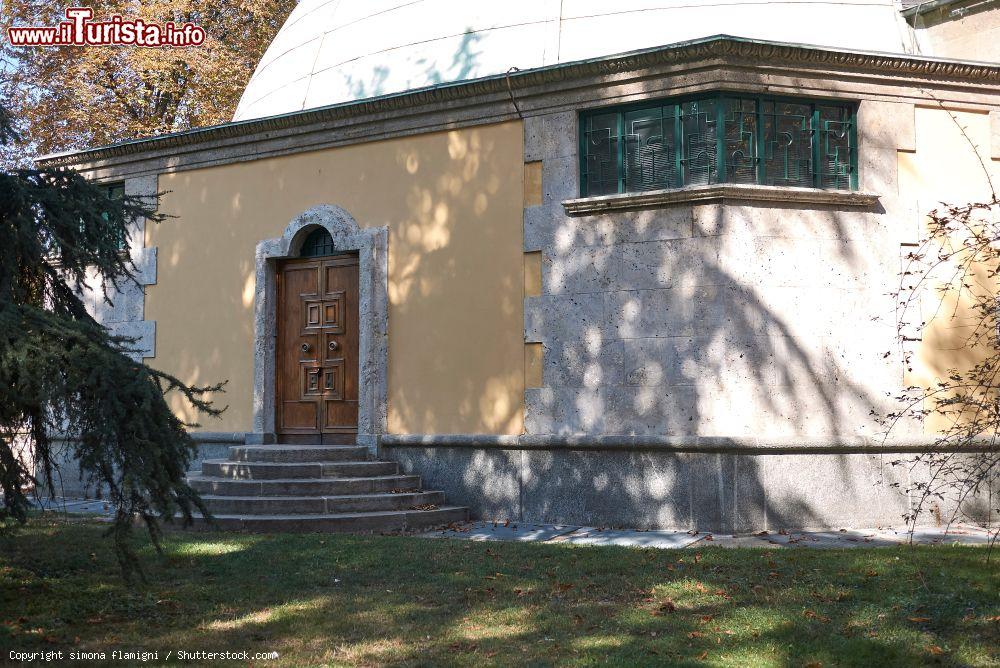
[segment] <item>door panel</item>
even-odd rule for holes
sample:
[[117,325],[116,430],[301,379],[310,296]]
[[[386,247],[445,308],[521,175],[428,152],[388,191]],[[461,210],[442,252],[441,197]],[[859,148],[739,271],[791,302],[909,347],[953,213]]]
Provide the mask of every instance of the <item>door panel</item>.
[[353,435],[357,432],[358,396],[358,290],[358,257],[346,255],[285,261],[278,269],[278,309],[276,363],[277,367],[278,429],[281,434],[315,436],[321,443],[326,435]]

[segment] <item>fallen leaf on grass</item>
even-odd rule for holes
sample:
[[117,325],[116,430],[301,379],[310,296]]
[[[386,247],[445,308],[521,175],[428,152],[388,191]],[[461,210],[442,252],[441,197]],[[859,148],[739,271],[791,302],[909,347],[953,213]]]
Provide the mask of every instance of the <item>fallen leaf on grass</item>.
[[823,616],[819,615],[811,610],[804,610],[804,617],[811,619],[815,619],[823,623],[828,623],[830,620],[830,618]]
[[910,622],[918,623],[922,623],[930,621],[930,618],[924,617],[910,617],[908,618]]
[[665,613],[672,613],[676,612],[676,605],[672,600],[668,599],[659,605],[655,610],[651,611],[651,615],[657,616],[661,615]]
[[942,648],[936,645],[929,645],[926,649],[930,654],[935,655],[941,655],[945,652]]
[[687,634],[687,638],[694,639],[699,638],[704,636],[704,633],[697,631],[692,631]]

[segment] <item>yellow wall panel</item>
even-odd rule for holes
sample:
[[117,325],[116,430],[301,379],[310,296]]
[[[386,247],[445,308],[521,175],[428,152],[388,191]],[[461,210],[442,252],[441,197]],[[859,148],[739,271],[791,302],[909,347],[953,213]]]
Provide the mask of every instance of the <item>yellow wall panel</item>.
[[542,161],[532,161],[524,164],[524,207],[537,206],[543,204],[542,193]]
[[[254,251],[258,241],[278,236],[295,215],[320,204],[338,205],[350,212],[362,227],[387,225],[389,234],[389,431],[396,433],[473,433],[514,434],[522,432],[524,375],[522,211],[523,179],[522,129],[520,123],[505,123],[162,175],[158,187],[166,192],[160,210],[175,217],[147,230],[147,245],[158,247],[158,281],[147,290],[146,318],[157,321],[156,357],[151,363],[193,384],[229,380],[227,392],[216,399],[230,407],[221,420],[207,421],[201,429],[216,431],[250,431],[252,419]],[[180,400],[173,407],[187,417]]]
[[525,296],[538,296],[542,294],[542,253],[538,251],[524,253],[524,292]]
[[524,364],[525,374],[525,386],[531,388],[538,388],[543,386],[543,360],[544,348],[542,343],[526,343]]
[[[926,215],[944,203],[957,205],[988,201],[991,196],[991,183],[1000,185],[1000,163],[990,160],[990,123],[988,114],[932,108],[917,107],[915,118],[916,151],[897,153],[900,196],[914,204],[917,217],[913,229],[914,243],[926,232],[919,229],[926,222]],[[910,322],[926,322],[916,346],[912,371],[906,374],[905,383],[933,387],[939,379],[947,377],[951,368],[969,369],[990,352],[968,345],[978,318],[967,295],[956,301],[954,293],[949,293],[944,301],[938,290],[942,280],[954,279],[953,268],[933,274],[920,301],[907,317]],[[988,266],[973,267],[969,283],[978,286],[989,286],[995,282],[988,276]],[[926,431],[934,432],[946,426],[941,415],[930,415],[925,424]]]

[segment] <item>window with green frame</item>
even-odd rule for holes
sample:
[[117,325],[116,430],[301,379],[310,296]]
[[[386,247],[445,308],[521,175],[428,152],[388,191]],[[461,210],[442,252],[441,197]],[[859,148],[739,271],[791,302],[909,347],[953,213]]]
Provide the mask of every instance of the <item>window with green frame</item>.
[[[116,183],[108,184],[105,187],[107,196],[109,200],[115,201],[123,199],[125,194],[125,187],[123,182]],[[127,235],[122,234],[118,240],[118,248],[121,250],[126,250],[128,243]],[[107,215],[105,214],[105,219],[107,219]]]
[[857,164],[856,105],[838,102],[723,93],[704,96],[664,100],[585,112],[581,116],[581,194],[592,196],[719,183],[751,184],[857,190]]

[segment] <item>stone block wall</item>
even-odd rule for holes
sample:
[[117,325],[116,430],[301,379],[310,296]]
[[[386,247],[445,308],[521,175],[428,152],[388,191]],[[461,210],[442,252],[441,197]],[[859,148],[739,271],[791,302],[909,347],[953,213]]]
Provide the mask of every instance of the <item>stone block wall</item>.
[[[138,360],[155,356],[155,321],[145,320],[145,286],[156,283],[157,248],[145,248],[145,219],[133,221],[129,231],[130,244],[127,250],[134,266],[135,281],[124,279],[116,285],[103,285],[101,277],[90,274],[86,282],[89,287],[80,295],[89,313],[100,323],[106,326],[112,334],[135,339],[133,357]],[[54,481],[55,495],[71,497],[100,497],[101,491],[81,476],[78,464],[71,456],[71,450],[65,441],[55,443],[55,457],[58,467]],[[127,195],[144,198],[154,204],[157,190],[157,176],[126,178],[124,191]]]
[[525,342],[543,344],[542,386],[525,390],[527,434],[605,434],[784,437],[797,436],[832,440],[872,436],[878,429],[869,413],[891,409],[886,396],[901,389],[902,375],[891,292],[899,282],[900,244],[915,239],[917,214],[897,197],[897,150],[913,150],[913,106],[907,104],[864,101],[859,109],[860,189],[880,196],[879,205],[865,209],[845,205],[736,201],[674,204],[658,208],[580,216],[567,215],[562,202],[579,197],[579,146],[576,109],[525,119],[525,162],[542,161],[541,203],[524,208],[524,251],[542,254],[541,295],[525,297]]
[[[134,221],[130,229],[130,244],[128,252],[134,265],[135,281],[123,280],[117,285],[102,286],[100,277],[90,276],[87,282],[91,289],[84,292],[83,297],[89,313],[99,322],[107,327],[112,334],[135,339],[135,357],[139,359],[153,357],[155,353],[155,321],[144,320],[145,300],[145,286],[156,283],[157,248],[145,248],[145,219]],[[145,198],[154,203],[157,192],[157,176],[130,178],[125,181],[126,195]]]

